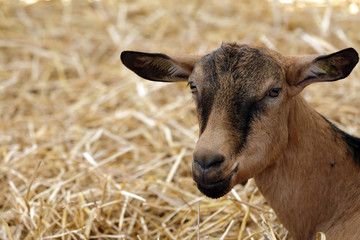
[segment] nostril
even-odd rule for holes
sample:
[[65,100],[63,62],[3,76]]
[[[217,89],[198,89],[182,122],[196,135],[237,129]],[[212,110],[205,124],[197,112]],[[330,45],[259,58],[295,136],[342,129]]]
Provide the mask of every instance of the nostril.
[[212,167],[217,168],[215,167],[220,167],[224,161],[224,156],[222,155],[215,155],[217,156],[213,156],[206,161],[205,168],[210,168]]
[[223,163],[225,159],[224,155],[218,154],[204,155],[194,154],[194,162],[203,170],[207,170],[211,168],[216,168],[220,167]]

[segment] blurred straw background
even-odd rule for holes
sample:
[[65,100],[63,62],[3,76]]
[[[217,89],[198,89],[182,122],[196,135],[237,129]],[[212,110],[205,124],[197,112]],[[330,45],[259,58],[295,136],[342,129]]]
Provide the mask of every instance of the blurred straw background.
[[[209,199],[200,194],[191,177],[192,151],[198,135],[197,121],[189,91],[184,84],[168,84],[145,82],[122,66],[118,56],[124,50],[172,53],[205,53],[219,47],[222,41],[255,42],[276,49],[285,54],[324,54],[351,46],[360,51],[359,1],[281,1],[187,0],[179,1],[155,0],[117,0],[90,1],[66,0],[36,1],[0,0],[0,239],[291,239],[251,180],[244,186],[238,186],[225,197],[215,200]],[[348,79],[334,83],[313,84],[302,94],[320,112],[349,133],[360,136],[360,71],[358,65]]]

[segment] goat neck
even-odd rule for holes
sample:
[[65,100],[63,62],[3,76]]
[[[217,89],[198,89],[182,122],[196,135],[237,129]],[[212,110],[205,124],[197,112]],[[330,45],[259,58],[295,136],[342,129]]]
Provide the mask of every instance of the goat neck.
[[[360,223],[360,218],[355,216],[353,220],[345,212],[356,212],[360,207],[359,201],[353,201],[360,198],[359,166],[355,163],[349,148],[343,139],[341,131],[331,124],[305,102],[301,96],[296,96],[291,101],[288,122],[288,145],[278,161],[255,178],[256,184],[275,211],[283,225],[287,228],[294,239],[315,239],[315,229],[327,233],[327,239],[341,239],[342,233],[347,230],[347,234],[351,234],[351,228],[346,230],[338,224],[339,220],[343,220],[346,227],[345,221],[356,221]],[[341,219],[341,215],[347,215],[347,219]],[[332,227],[336,225],[336,230]]]

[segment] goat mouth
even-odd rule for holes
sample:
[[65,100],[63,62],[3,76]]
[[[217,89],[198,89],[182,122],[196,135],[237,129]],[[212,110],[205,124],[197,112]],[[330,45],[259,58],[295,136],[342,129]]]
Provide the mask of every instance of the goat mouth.
[[232,187],[231,180],[233,176],[238,170],[238,166],[236,166],[228,175],[227,177],[221,180],[211,183],[203,183],[197,182],[197,186],[200,191],[208,197],[213,198],[219,198],[223,196],[229,192],[230,191]]

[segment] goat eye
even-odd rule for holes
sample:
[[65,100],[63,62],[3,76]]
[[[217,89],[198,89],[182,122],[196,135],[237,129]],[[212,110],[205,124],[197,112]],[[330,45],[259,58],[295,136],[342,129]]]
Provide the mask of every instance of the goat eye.
[[275,98],[273,97],[278,97],[281,91],[281,88],[273,88],[267,92],[266,96],[272,97]]
[[192,82],[189,82],[188,84],[190,87],[192,93],[195,93],[197,90],[196,84]]

